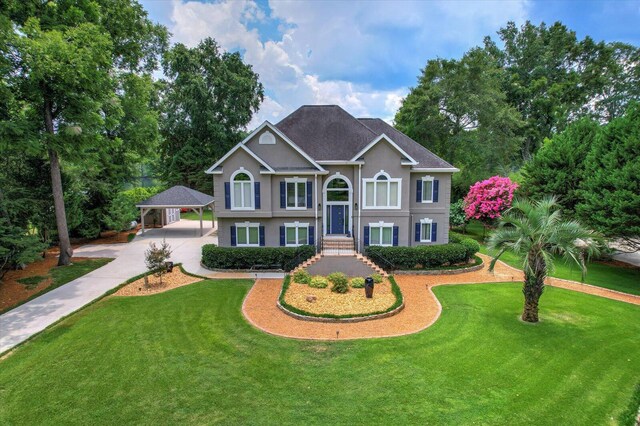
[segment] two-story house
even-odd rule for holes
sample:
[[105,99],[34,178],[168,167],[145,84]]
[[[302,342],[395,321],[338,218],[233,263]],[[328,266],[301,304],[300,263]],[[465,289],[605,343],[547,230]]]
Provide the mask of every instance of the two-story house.
[[451,176],[457,169],[381,119],[354,117],[338,106],[302,106],[275,125],[266,121],[206,171],[214,176],[215,211],[218,222],[219,246],[295,246],[303,244],[318,244],[334,239],[349,240],[359,252],[368,245],[405,246],[448,243]]

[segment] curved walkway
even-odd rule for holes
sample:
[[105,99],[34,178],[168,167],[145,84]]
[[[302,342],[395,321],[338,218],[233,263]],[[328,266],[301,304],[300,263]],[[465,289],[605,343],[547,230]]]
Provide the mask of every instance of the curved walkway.
[[[425,329],[434,323],[440,315],[442,308],[431,288],[440,285],[470,284],[494,282],[518,282],[523,280],[522,271],[511,267],[502,262],[497,262],[494,272],[488,272],[487,266],[477,271],[454,275],[396,275],[395,279],[403,294],[405,309],[393,317],[357,323],[322,323],[299,320],[285,314],[277,308],[276,304],[282,285],[282,280],[258,279],[244,300],[242,310],[245,317],[253,326],[267,333],[287,338],[319,340],[354,339],[398,336],[415,333]],[[598,287],[550,277],[546,284],[554,286],[625,302],[640,305],[640,297]],[[486,266],[491,258],[480,254]]]

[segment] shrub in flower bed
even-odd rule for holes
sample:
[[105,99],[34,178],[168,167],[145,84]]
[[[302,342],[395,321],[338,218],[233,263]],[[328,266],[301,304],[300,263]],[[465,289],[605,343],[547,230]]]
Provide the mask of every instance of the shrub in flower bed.
[[301,284],[309,284],[311,280],[311,276],[310,275],[306,270],[302,269],[301,269],[297,271],[296,271],[293,276],[294,282]]
[[318,288],[326,288],[328,285],[328,281],[325,277],[321,276],[313,276],[310,281],[308,285],[311,287]]
[[465,263],[474,256],[479,249],[478,243],[472,239],[459,236],[452,233],[451,243],[439,245],[424,245],[412,247],[393,247],[371,246],[367,247],[365,254],[373,261],[381,265],[387,265],[391,263],[394,269],[426,269]]
[[381,274],[373,274],[371,277],[376,285],[383,282],[383,278]]
[[341,272],[334,272],[327,276],[328,280],[332,283],[332,291],[338,293],[345,294],[349,289],[348,280],[345,274]]
[[263,265],[267,267],[275,267],[288,271],[294,268],[299,264],[315,255],[315,247],[310,245],[305,245],[298,247],[219,247],[214,244],[207,244],[202,247],[202,264],[206,267],[216,269],[249,269],[256,265]]
[[352,288],[364,288],[365,283],[365,279],[362,277],[355,277],[351,279],[350,284]]

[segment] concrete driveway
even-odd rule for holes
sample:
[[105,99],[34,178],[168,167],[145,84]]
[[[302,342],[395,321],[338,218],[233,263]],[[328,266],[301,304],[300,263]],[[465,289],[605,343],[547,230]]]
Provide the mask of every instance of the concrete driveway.
[[170,244],[172,251],[171,261],[181,262],[186,270],[196,274],[215,277],[215,273],[201,268],[200,264],[202,244],[217,243],[217,237],[211,228],[204,228],[205,236],[199,238],[199,221],[183,220],[160,229],[149,230],[143,235],[139,235],[130,243],[126,244],[88,245],[76,249],[73,256],[84,257],[110,257],[116,259],[104,266],[20,306],[0,316],[0,354],[12,348],[55,322],[79,309],[130,278],[146,271],[144,260],[144,253],[150,242],[160,243],[164,239]]

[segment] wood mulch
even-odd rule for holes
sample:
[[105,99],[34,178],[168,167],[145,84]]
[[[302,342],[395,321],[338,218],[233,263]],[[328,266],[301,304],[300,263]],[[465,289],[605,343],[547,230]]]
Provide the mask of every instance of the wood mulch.
[[[53,281],[49,274],[51,269],[57,267],[58,258],[48,251],[47,257],[29,264],[22,270],[8,270],[0,282],[0,312],[5,311],[21,303],[52,285]],[[18,280],[32,277],[43,277],[45,278],[36,285],[28,285],[18,282]],[[71,261],[76,262],[91,259],[82,257],[73,257]]]
[[148,286],[145,286],[144,279],[143,277],[121,288],[112,295],[117,296],[144,296],[161,293],[173,289],[204,280],[201,278],[192,276],[184,273],[178,268],[174,268],[171,273],[168,273],[162,276],[162,285],[160,282],[160,278],[153,275],[148,275]]
[[[331,291],[330,285],[326,288],[314,288],[307,285],[292,282],[285,294],[285,302],[290,305],[297,308],[313,314],[351,315],[365,314],[385,311],[391,307],[395,302],[396,298],[391,289],[391,284],[386,280],[382,283],[376,284],[374,288],[374,297],[370,299],[366,298],[364,288],[350,288],[347,293],[341,294]],[[316,298],[312,303],[307,300],[308,295]]]
[[[271,334],[289,338],[319,340],[354,339],[398,336],[415,333],[425,329],[434,323],[441,313],[441,306],[431,289],[439,285],[474,284],[479,283],[522,282],[523,272],[498,261],[493,272],[489,272],[486,266],[481,270],[455,275],[396,275],[395,279],[402,292],[405,306],[404,310],[392,317],[356,323],[324,323],[312,322],[296,319],[280,311],[276,305],[282,285],[282,280],[266,279],[258,279],[246,297],[242,307],[243,314],[254,327]],[[640,305],[640,296],[630,295],[606,289],[550,277],[546,284],[554,286],[634,304]],[[491,259],[489,256],[479,254],[487,266]]]

